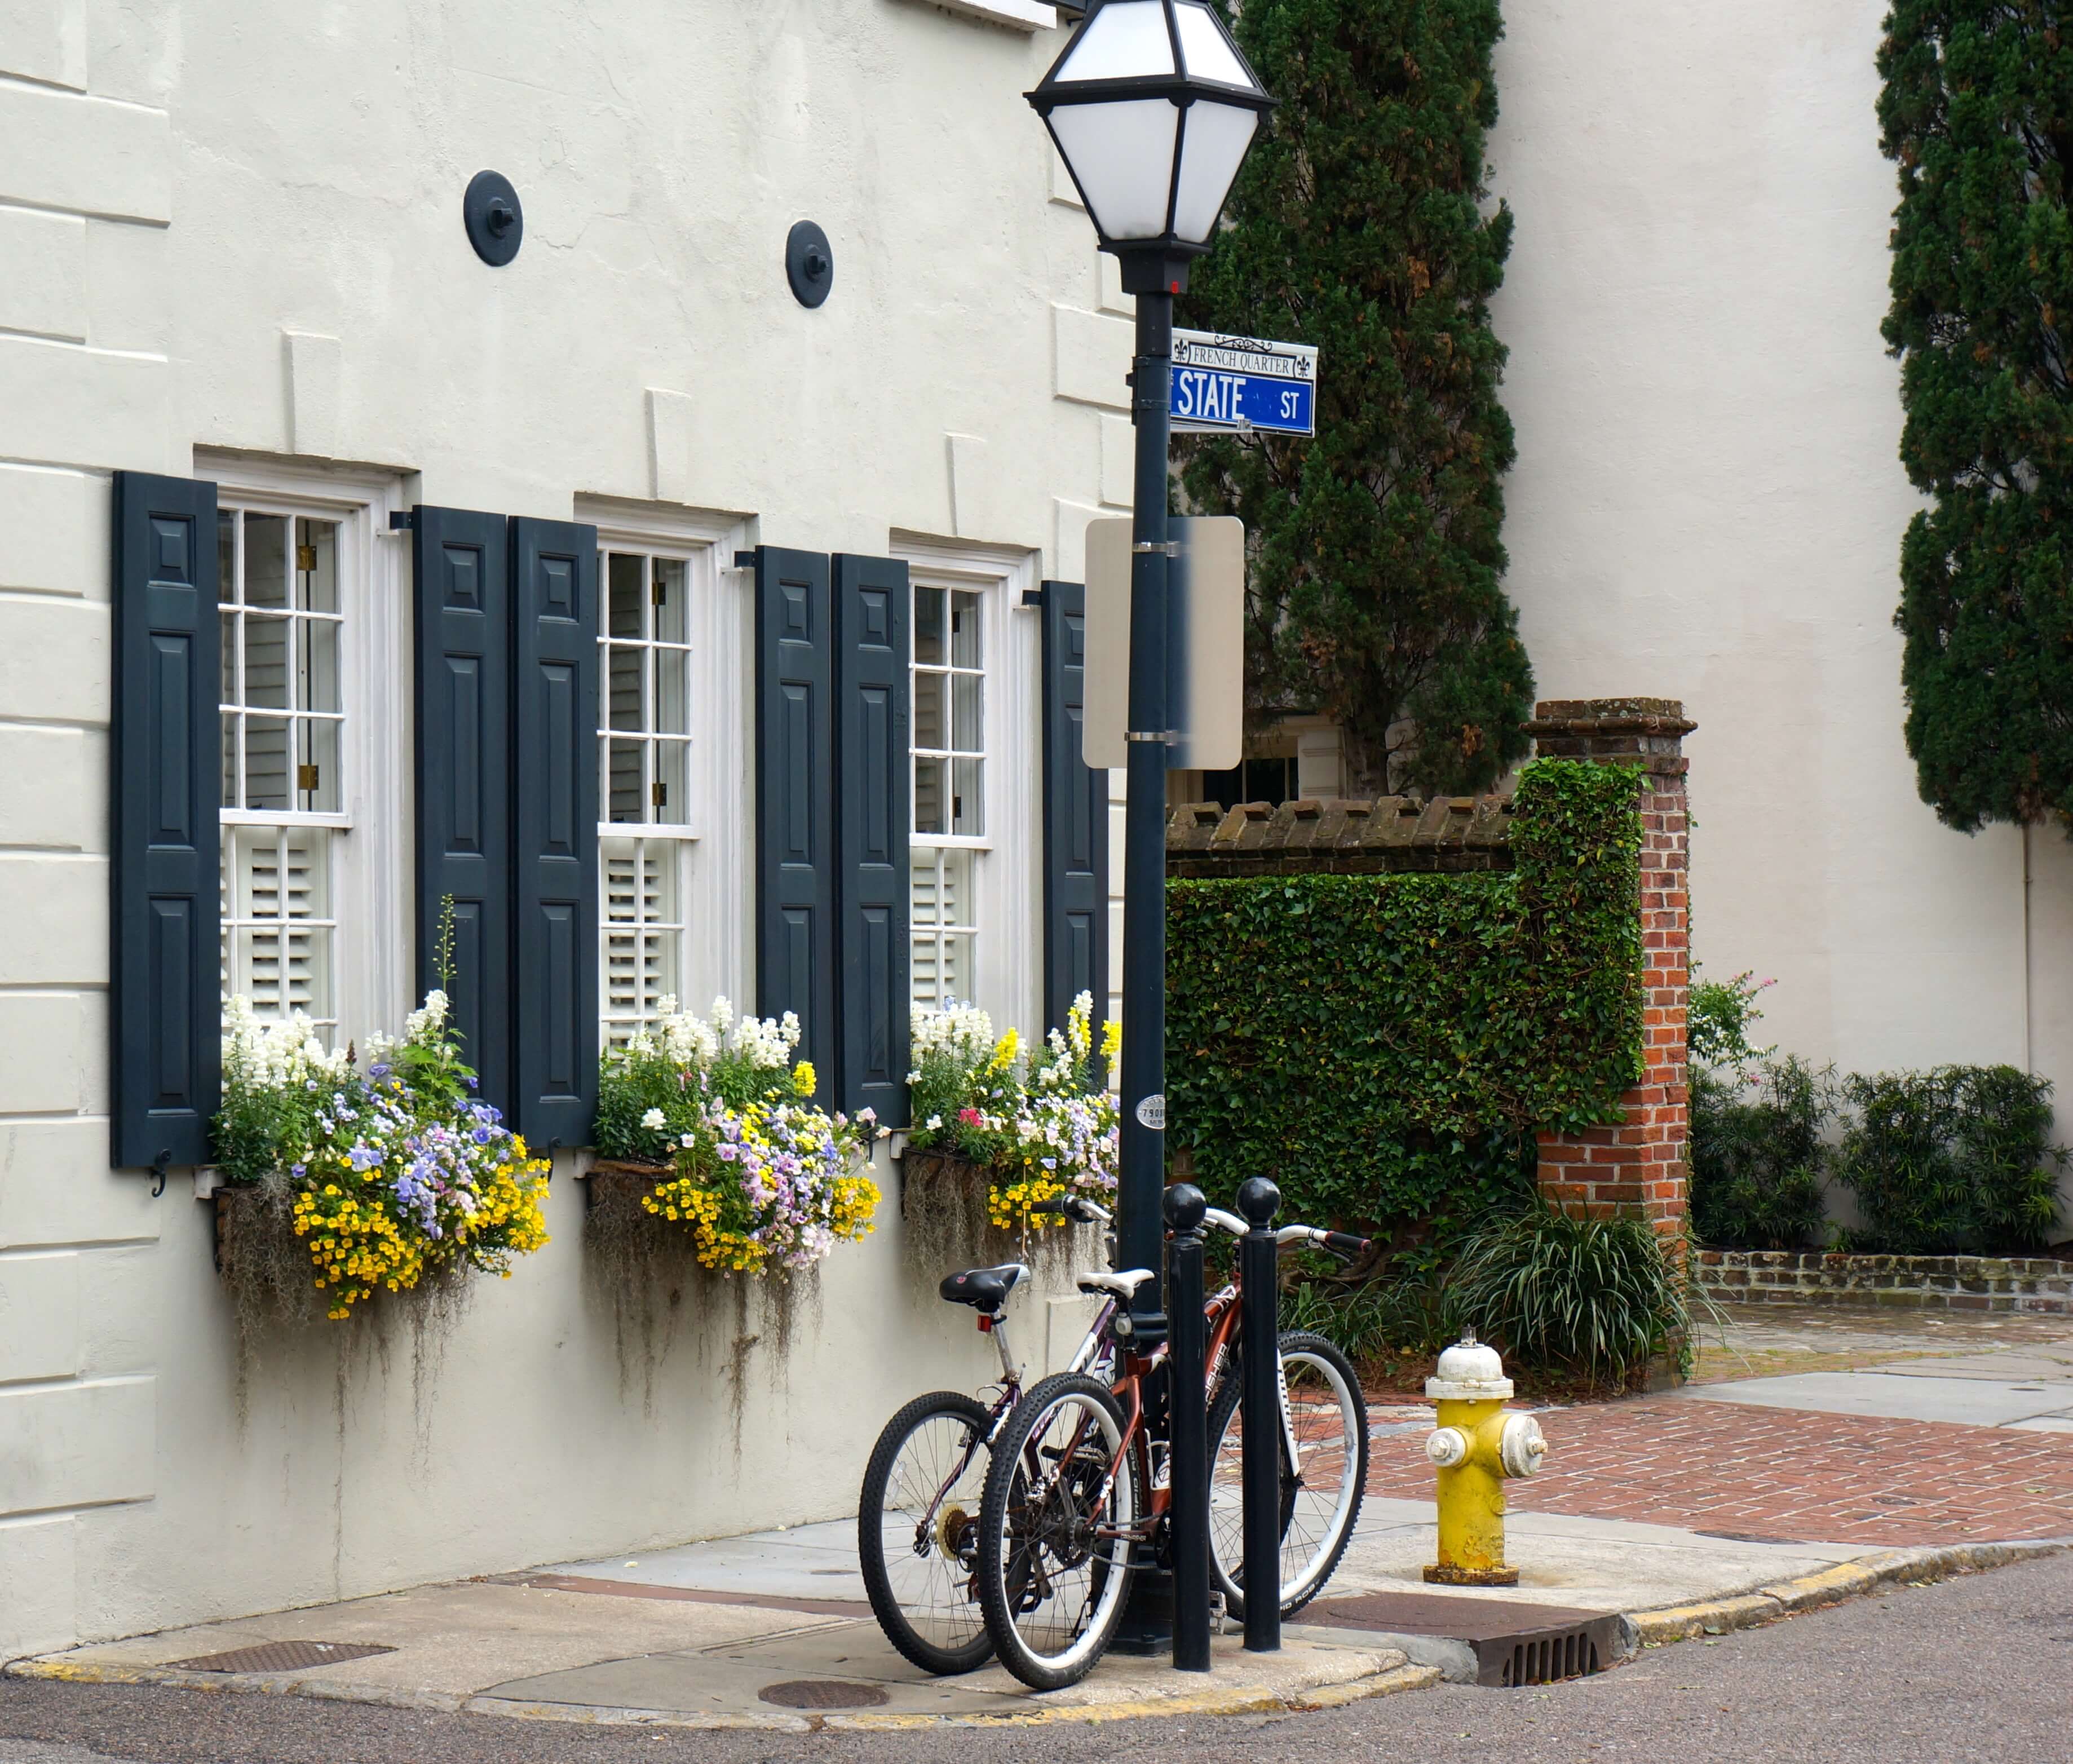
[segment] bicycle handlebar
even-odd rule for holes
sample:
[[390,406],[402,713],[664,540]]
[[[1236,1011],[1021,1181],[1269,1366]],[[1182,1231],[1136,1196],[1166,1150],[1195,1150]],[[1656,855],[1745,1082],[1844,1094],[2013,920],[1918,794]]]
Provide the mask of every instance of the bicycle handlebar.
[[[1370,1240],[1358,1235],[1299,1225],[1289,1225],[1275,1232],[1277,1244],[1305,1243],[1348,1260],[1353,1260],[1368,1250]],[[1085,1196],[1066,1194],[1032,1205],[1028,1210],[1032,1214],[1062,1215],[1079,1223],[1110,1224],[1114,1218],[1111,1211]],[[1213,1207],[1205,1210],[1205,1221],[1234,1237],[1244,1237],[1249,1228],[1244,1221],[1230,1213]]]

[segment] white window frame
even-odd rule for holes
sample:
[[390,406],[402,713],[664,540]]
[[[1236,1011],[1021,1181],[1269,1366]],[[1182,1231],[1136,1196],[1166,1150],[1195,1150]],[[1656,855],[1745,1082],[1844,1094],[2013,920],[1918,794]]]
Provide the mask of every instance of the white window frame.
[[250,810],[232,806],[219,809],[228,862],[238,828],[309,826],[332,830],[330,913],[337,1045],[363,1041],[370,1032],[397,1033],[414,1000],[414,921],[410,875],[412,655],[406,545],[391,534],[389,515],[408,506],[401,476],[375,470],[310,468],[241,455],[214,455],[196,451],[195,476],[216,482],[219,508],[336,522],[338,604],[342,624],[340,668],[341,808],[336,813]]
[[[747,939],[736,934],[748,891],[752,852],[736,849],[748,842],[707,839],[708,830],[749,826],[748,747],[727,737],[742,727],[745,702],[739,678],[748,653],[726,588],[735,550],[750,542],[740,518],[579,496],[575,517],[598,528],[599,575],[599,922],[596,949],[600,1031],[603,1045],[646,1017],[616,1016],[610,1008],[609,940],[613,928],[607,888],[608,843],[669,843],[678,860],[678,992],[681,1008],[702,1012],[718,994],[741,999]],[[689,743],[682,816],[668,822],[613,822],[608,819],[608,709],[605,677],[609,608],[606,556],[616,550],[683,563],[687,605]]]
[[965,921],[973,925],[972,999],[1001,1024],[1030,1029],[1041,1010],[1041,616],[1024,600],[1041,582],[1041,556],[1018,549],[963,546],[895,531],[889,553],[909,563],[911,584],[973,591],[980,596],[983,710],[983,749],[985,831],[978,836],[913,833],[910,802],[909,860],[929,847],[972,852],[971,904]]

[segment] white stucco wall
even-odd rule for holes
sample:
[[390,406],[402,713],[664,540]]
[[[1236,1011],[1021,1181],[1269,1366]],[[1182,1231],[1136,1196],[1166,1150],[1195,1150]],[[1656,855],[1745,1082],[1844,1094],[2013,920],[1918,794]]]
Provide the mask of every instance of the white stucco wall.
[[[583,1243],[581,1185],[557,1171],[546,1251],[480,1295],[449,1337],[373,1325],[241,1350],[210,1262],[211,1218],[179,1173],[163,1196],[107,1166],[106,932],[109,472],[125,467],[183,475],[225,452],[392,468],[403,500],[567,518],[582,498],[730,513],[744,540],[876,554],[925,540],[1027,555],[1036,574],[1077,575],[1082,526],[1112,487],[1130,327],[1022,93],[1057,50],[1048,7],[1020,0],[946,9],[909,0],[657,0],[253,8],[224,0],[27,0],[0,15],[0,1656],[154,1626],[849,1511],[869,1439],[906,1395],[986,1376],[984,1344],[905,1263],[892,1181],[877,1237],[835,1257],[795,1312],[789,1350],[760,1301],[691,1295],[657,1342],[622,1326]],[[509,269],[485,268],[464,238],[461,192],[483,167],[510,175],[525,206],[525,245]],[[826,228],[837,257],[834,298],[810,313],[785,287],[785,235],[803,216]],[[1033,1020],[1035,926],[1000,1012]],[[745,917],[720,978],[749,998]],[[746,824],[711,831],[744,849]]]
[[2073,1037],[2056,1003],[2073,991],[2072,870],[2051,833],[2033,834],[2033,909],[2026,949],[2022,834],[2004,826],[1970,839],[1943,827],[1918,797],[1902,736],[1897,563],[1901,535],[1918,502],[1898,464],[1898,372],[1881,342],[1895,173],[1878,152],[1874,63],[1884,0],[1757,0],[1732,8],[1667,7],[1643,0],[1543,0],[1510,8],[1496,69],[1502,113],[1490,144],[1494,188],[1517,214],[1516,240],[1494,320],[1510,354],[1504,397],[1517,427],[1519,461],[1507,484],[1509,580],[1543,698],[1642,694],[1682,698],[1691,716],[1694,949],[1710,974],[1776,976],[1762,1032],[1787,1049],[1854,1071],[1951,1061],[2028,1063],[2059,1083],[2063,1124],[2073,1127]]

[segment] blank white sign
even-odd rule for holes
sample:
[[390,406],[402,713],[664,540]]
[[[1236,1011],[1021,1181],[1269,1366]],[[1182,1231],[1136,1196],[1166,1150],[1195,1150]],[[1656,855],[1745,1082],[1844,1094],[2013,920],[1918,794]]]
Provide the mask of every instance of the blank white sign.
[[[1168,566],[1168,729],[1177,735],[1165,759],[1168,769],[1225,770],[1238,766],[1243,756],[1245,535],[1243,522],[1233,517],[1176,517],[1169,521],[1169,536],[1181,548]],[[1094,768],[1127,767],[1132,521],[1128,517],[1093,520],[1086,530],[1086,651],[1083,746],[1086,763]]]

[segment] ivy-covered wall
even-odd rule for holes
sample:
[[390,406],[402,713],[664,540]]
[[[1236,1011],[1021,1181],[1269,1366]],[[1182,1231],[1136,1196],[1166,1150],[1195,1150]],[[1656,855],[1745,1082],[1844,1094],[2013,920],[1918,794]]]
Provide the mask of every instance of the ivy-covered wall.
[[1464,1224],[1531,1181],[1535,1133],[1620,1122],[1622,1094],[1642,1074],[1643,954],[1637,878],[1642,834],[1634,766],[1543,759],[1524,768],[1510,822],[1510,870],[1469,874],[1284,874],[1168,882],[1168,1094],[1170,1146],[1192,1153],[1196,1176],[1214,1197],[1227,1197],[1244,1177],[1263,1173],[1281,1185],[1287,1217],[1370,1228]]

